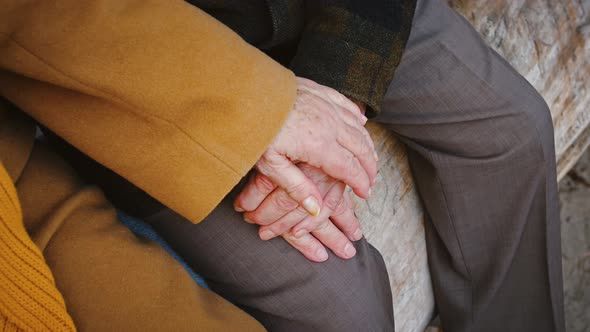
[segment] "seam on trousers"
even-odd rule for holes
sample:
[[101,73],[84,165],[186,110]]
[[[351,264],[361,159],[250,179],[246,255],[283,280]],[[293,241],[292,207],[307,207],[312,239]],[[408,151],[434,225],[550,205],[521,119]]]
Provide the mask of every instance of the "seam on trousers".
[[[466,262],[463,248],[460,240],[456,230],[455,224],[451,215],[450,210],[448,206],[447,200],[447,196],[439,176],[437,174],[436,180],[440,188],[443,197],[443,201],[445,206],[445,210],[457,242],[465,270],[466,270],[470,286],[470,301],[471,305],[470,310],[471,326],[474,326],[474,301],[473,303],[474,295],[474,288],[472,275],[470,270]],[[429,155],[432,152],[427,151]],[[470,327],[467,329],[469,330],[472,328]]]
[[[547,277],[549,285],[549,297],[551,301],[551,306],[553,313],[552,321],[555,331],[560,331],[561,326],[559,325],[559,321],[564,322],[564,312],[560,312],[558,304],[560,300],[555,298],[553,289],[558,288],[558,292],[563,286],[563,279],[561,284],[555,285],[556,282],[552,276],[551,269],[552,261],[549,252],[549,238],[548,236],[550,229],[548,220],[550,215],[549,210],[549,206],[547,203],[545,210],[546,215],[544,236],[545,240],[545,249],[547,273]],[[545,200],[548,202],[550,190],[549,183],[546,177],[550,174],[548,173],[546,161],[543,165],[543,169],[545,176],[544,186],[545,190]],[[557,222],[561,223],[561,219],[559,217]],[[560,238],[558,243],[561,244]],[[559,213],[559,206],[558,208],[558,215]],[[560,230],[560,236],[561,234],[561,228]],[[557,259],[561,259],[561,255],[560,257]],[[562,319],[559,319],[560,315]]]

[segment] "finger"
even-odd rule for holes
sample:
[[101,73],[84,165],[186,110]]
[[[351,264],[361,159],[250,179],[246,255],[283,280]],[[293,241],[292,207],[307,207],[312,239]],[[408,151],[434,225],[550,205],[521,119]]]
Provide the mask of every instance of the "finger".
[[[299,207],[291,211],[276,221],[267,225],[259,227],[259,237],[263,240],[268,240],[275,237],[283,234],[287,232],[296,225],[308,219],[315,219],[324,214],[324,208],[322,208],[322,211],[318,217],[313,217],[308,214],[305,210]],[[309,233],[308,231],[305,232]]]
[[364,130],[361,131],[363,135],[367,141],[370,147],[370,148],[373,152],[373,156],[376,162],[379,160],[377,151],[376,150],[373,139],[372,138],[367,129],[363,127]]
[[244,217],[247,221],[261,225],[268,225],[279,220],[284,216],[290,213],[296,214],[300,219],[302,219],[309,215],[306,210],[299,206],[297,202],[289,196],[287,192],[280,188],[278,188],[265,198],[256,210],[245,212]]
[[307,211],[311,216],[319,215],[322,202],[322,196],[318,188],[313,181],[307,177],[304,173],[287,158],[271,150],[267,150],[256,164],[256,168],[261,174],[265,175],[280,187],[286,191],[288,195]]
[[[317,216],[310,216],[300,207],[289,212],[276,221],[260,227],[259,232],[260,238],[263,240],[267,240],[285,233],[290,230],[296,225],[301,223],[308,226],[302,228],[298,226],[297,227],[302,230],[302,233],[296,232],[292,232],[296,237],[310,232],[316,228],[319,221],[328,219],[332,213],[331,207],[333,203],[326,204],[326,199],[333,201],[341,198],[338,197],[334,198],[333,196],[342,196],[345,186],[342,182],[332,182],[329,185],[327,182],[319,184],[321,191],[327,190],[327,194],[324,198],[324,204],[319,215]],[[326,184],[331,186],[325,189]]]
[[[349,125],[354,126],[362,127],[367,123],[367,118],[358,111],[358,107],[355,105],[356,110],[348,109],[337,103],[334,97],[332,97],[327,93],[328,104],[336,109],[334,113],[342,119]],[[342,98],[347,98],[342,96]]]
[[[323,215],[327,213],[342,215],[348,209],[347,204],[343,194],[345,194],[345,185],[340,182],[331,188],[324,198],[324,205],[321,215],[317,217],[308,217],[291,229],[287,234],[292,234],[295,239],[300,238],[310,233],[319,240],[322,244],[330,249],[339,257],[344,259],[348,259],[352,257],[356,254],[356,250],[345,233],[337,227],[327,218]],[[345,225],[350,229],[354,228],[359,229],[358,219],[353,218],[350,225]]]
[[360,240],[364,236],[360,227],[360,223],[354,212],[354,210],[350,196],[348,192],[344,192],[342,198],[341,203],[332,213],[330,218],[334,224],[339,229],[352,241],[356,241]]
[[292,246],[299,251],[308,259],[315,262],[323,262],[327,260],[329,256],[327,251],[325,248],[315,237],[308,233],[300,237],[296,238],[287,232],[282,237]]
[[[312,218],[307,218],[297,224],[291,229],[291,233],[296,237],[302,234],[315,231],[320,225],[319,220],[323,221],[329,218],[343,234],[353,241],[359,240],[362,236],[362,232],[360,229],[360,224],[353,211],[349,194],[345,190],[345,186],[341,181],[333,186],[330,190],[324,197],[324,205],[320,216]],[[329,214],[324,218],[323,214]]]
[[[334,103],[348,110],[350,112],[335,112],[345,118],[346,123],[354,127],[355,127],[353,123],[346,119],[351,114],[357,119],[361,119],[360,124],[362,128],[358,129],[363,129],[367,121],[367,118],[361,110],[357,103],[348,98],[337,91],[329,87],[321,86],[328,90],[326,94],[330,99]],[[362,130],[363,135],[367,141],[373,153],[375,160],[379,159],[375,150],[373,141],[370,136],[366,130]]]
[[[303,171],[305,175],[312,179],[317,186],[321,193],[326,193],[323,198],[324,204],[318,216],[311,216],[300,206],[284,213],[289,207],[281,207],[285,204],[277,203],[274,200],[290,199],[285,192],[276,191],[269,195],[256,211],[246,214],[247,218],[261,225],[265,225],[259,229],[260,239],[267,240],[280,235],[288,231],[294,226],[306,219],[319,220],[328,219],[333,211],[329,208],[330,203],[326,209],[326,197],[331,199],[329,193],[335,191],[331,188],[342,183],[328,176],[321,170],[306,164],[299,164],[298,167]],[[345,186],[343,184],[340,195],[342,195]]]
[[357,158],[349,151],[341,146],[340,142],[330,142],[324,153],[316,157],[321,159],[319,166],[327,174],[336,179],[341,181],[350,186],[359,197],[368,198],[370,192],[371,182],[368,173],[362,166]]
[[[361,123],[356,123],[352,122],[348,119],[346,119],[350,114],[347,116],[344,115],[349,112],[347,112],[335,112],[337,113],[344,117],[345,123],[354,128],[355,128],[355,133],[357,129],[359,134],[360,132],[360,136],[356,136],[358,137],[362,136],[364,138],[364,142],[369,146],[371,152],[372,151],[373,152],[373,156],[375,160],[379,160],[376,152],[375,149],[374,143],[370,135],[367,130],[364,126],[365,122]],[[351,136],[350,134],[347,136]]]
[[[272,227],[262,229],[263,231],[267,229],[272,232],[265,232],[261,238],[265,240],[279,235],[287,231],[294,225],[309,215],[305,210],[282,189],[278,188],[265,198],[263,202],[253,211],[247,212],[244,215],[245,220],[251,223],[262,225],[273,225],[280,221],[278,224]],[[339,182],[324,173],[321,169],[316,168],[307,164],[301,163],[296,166],[315,184],[322,194],[328,192],[332,186]],[[321,216],[324,210],[322,207],[320,214]],[[328,213],[325,218],[329,217]]]
[[255,210],[266,197],[273,192],[277,185],[264,175],[258,172],[255,172],[249,179],[246,185],[234,200],[234,209],[239,212],[250,211]]
[[359,106],[348,98],[337,91],[333,89],[325,87],[329,89],[328,96],[332,102],[343,108],[347,110],[360,121],[361,125],[365,125],[368,119],[362,112]]
[[348,149],[360,160],[362,165],[366,169],[372,184],[374,184],[377,165],[377,161],[379,158],[375,149],[375,145],[371,136],[364,126],[365,122],[359,123],[355,120],[353,115],[348,112],[343,112],[337,109],[334,113],[337,113],[344,121],[349,126],[341,131],[337,131],[339,140],[343,141],[343,145]]
[[[373,146],[372,141],[364,128],[361,128],[361,131],[353,127],[349,127],[347,132],[340,132],[339,130],[337,140],[342,146],[350,151],[359,161],[365,170],[372,184],[373,184],[377,171],[377,165],[375,155],[376,153]],[[363,140],[356,139],[360,136],[364,136]],[[350,132],[355,132],[356,135],[351,135]]]
[[318,217],[313,218],[309,217],[292,228],[290,232],[296,239],[310,232],[315,237],[324,245],[333,251],[339,258],[348,259],[352,257],[356,254],[356,250],[350,241],[358,240],[363,236],[354,233],[361,228],[353,212],[351,216],[345,213],[351,213],[346,198],[350,198],[345,191],[345,185],[340,182],[331,188],[324,198],[324,206],[322,214],[328,213],[340,217],[339,222],[343,224],[343,228],[337,227],[330,219],[326,218],[318,220]]
[[345,259],[351,258],[356,254],[356,250],[350,241],[343,232],[339,229],[328,219],[321,222],[315,230],[311,234],[324,245],[330,249],[339,257]]

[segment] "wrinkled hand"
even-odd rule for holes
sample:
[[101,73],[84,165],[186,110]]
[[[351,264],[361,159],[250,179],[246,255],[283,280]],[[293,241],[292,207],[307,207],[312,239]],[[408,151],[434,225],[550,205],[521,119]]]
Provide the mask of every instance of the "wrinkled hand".
[[362,238],[362,233],[359,222],[354,213],[349,194],[345,190],[345,184],[327,175],[321,170],[306,164],[298,164],[299,169],[317,185],[323,197],[324,204],[320,214],[316,216],[311,216],[302,208],[282,189],[277,187],[270,179],[259,173],[253,174],[244,188],[234,201],[235,206],[241,207],[246,206],[251,208],[244,213],[244,219],[248,222],[262,225],[259,230],[259,235],[262,240],[267,240],[280,235],[289,243],[311,261],[321,262],[327,259],[328,255],[324,245],[330,249],[338,256],[345,259],[353,257],[357,252],[351,242]]
[[[280,187],[312,216],[320,213],[323,195],[313,181],[302,172],[295,164],[299,162],[303,162],[320,169],[329,176],[350,186],[359,197],[368,198],[377,171],[376,162],[377,157],[372,140],[364,127],[367,120],[360,112],[359,107],[337,91],[303,78],[297,78],[297,93],[294,104],[283,126],[255,166],[258,172]],[[236,209],[249,211],[256,207],[239,205]]]

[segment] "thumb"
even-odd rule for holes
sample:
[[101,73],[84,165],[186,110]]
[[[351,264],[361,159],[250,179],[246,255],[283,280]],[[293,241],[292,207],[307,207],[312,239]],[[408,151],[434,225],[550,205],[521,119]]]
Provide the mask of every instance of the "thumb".
[[289,196],[308,212],[311,216],[317,216],[320,212],[322,204],[322,196],[316,184],[308,177],[290,160],[284,156],[268,149],[256,164],[256,169],[262,174],[266,176],[270,179],[279,187],[286,191]]

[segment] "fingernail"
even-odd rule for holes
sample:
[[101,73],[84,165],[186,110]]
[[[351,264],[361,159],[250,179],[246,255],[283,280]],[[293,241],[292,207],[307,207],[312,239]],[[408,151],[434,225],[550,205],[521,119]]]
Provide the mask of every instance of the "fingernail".
[[299,238],[307,233],[307,231],[303,229],[296,231],[293,235],[294,237]]
[[274,233],[272,231],[268,230],[265,230],[261,232],[260,235],[259,234],[261,240],[268,240],[275,237]]
[[328,259],[328,254],[324,248],[318,248],[316,251],[317,258],[322,261],[324,261]]
[[312,196],[310,196],[303,200],[302,205],[305,210],[311,215],[313,216],[317,216],[320,212],[320,207],[318,202],[316,198]]
[[357,241],[361,239],[363,236],[363,234],[360,228],[358,229],[354,232],[354,233],[352,237],[353,239],[353,241]]
[[363,123],[364,125],[368,120],[368,118],[364,115],[362,115]]
[[352,246],[353,245],[349,243],[345,245],[344,251],[347,257],[353,257],[356,253],[356,249]]
[[372,189],[370,189],[369,188],[367,197],[370,197],[372,193]]
[[245,212],[245,210],[240,207],[236,206],[234,206],[234,210],[237,212]]
[[248,218],[249,217],[243,216],[243,220],[248,223],[253,224],[255,223]]
[[375,161],[378,161],[379,159],[377,152],[374,152],[374,157]]

